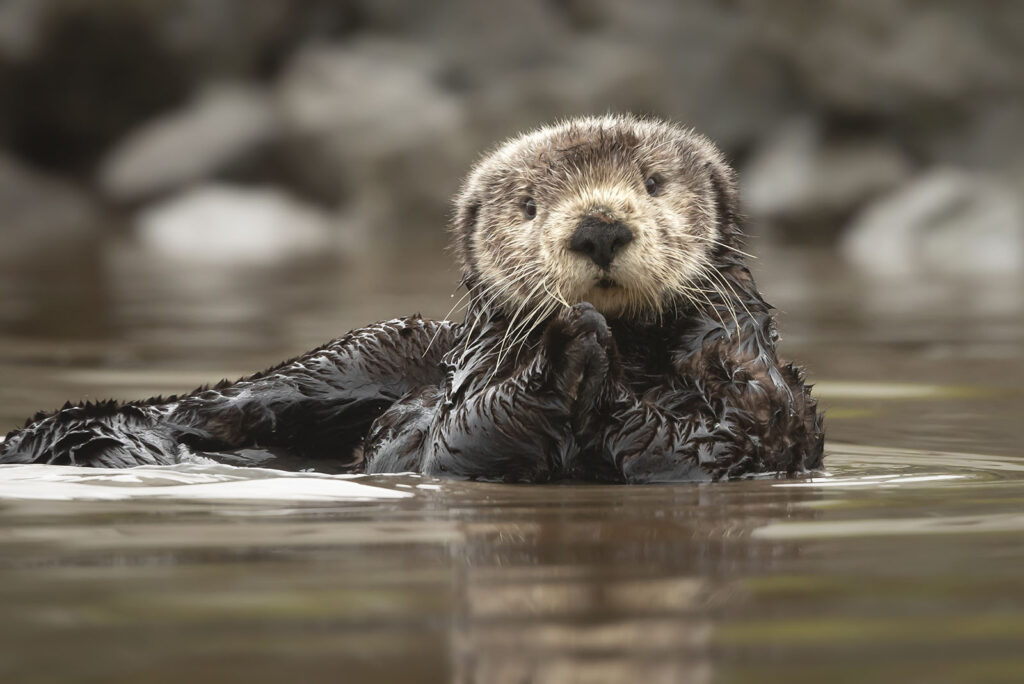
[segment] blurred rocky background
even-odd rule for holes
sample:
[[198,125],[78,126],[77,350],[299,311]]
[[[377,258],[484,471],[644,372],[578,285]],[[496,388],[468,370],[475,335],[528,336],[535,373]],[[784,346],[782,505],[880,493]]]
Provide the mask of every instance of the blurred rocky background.
[[[565,115],[629,110],[683,121],[715,138],[740,171],[749,231],[772,244],[810,246],[833,253],[873,279],[1020,274],[1024,258],[1024,2],[939,0],[698,0],[524,0],[512,3],[386,0],[0,0],[0,288],[0,325],[10,333],[41,334],[54,329],[103,336],[130,310],[145,318],[147,287],[201,306],[266,282],[281,283],[280,264],[307,264],[286,277],[300,278],[317,264],[361,262],[372,249],[392,249],[440,265],[449,198],[477,154],[506,136]],[[365,312],[373,319],[407,312],[398,300],[394,311]],[[454,283],[458,276],[446,271],[438,280]],[[387,273],[374,284],[387,291]]]

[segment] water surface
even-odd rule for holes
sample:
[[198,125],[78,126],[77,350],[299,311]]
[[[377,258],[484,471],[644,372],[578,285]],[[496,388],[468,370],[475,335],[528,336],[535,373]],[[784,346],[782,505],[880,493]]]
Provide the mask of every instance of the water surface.
[[[114,471],[28,466],[0,467],[0,681],[343,681],[618,682],[1023,681],[1024,673],[1024,456],[1020,446],[1024,312],[1016,287],[1000,282],[871,284],[819,254],[759,249],[761,286],[782,311],[783,354],[807,364],[827,412],[827,477],[667,486],[512,486],[401,476],[347,477],[196,465]],[[77,258],[75,273],[31,263],[0,269],[0,430],[64,400],[174,392],[257,369],[370,321],[410,312],[445,315],[456,277],[434,245],[346,260],[218,270],[166,263],[123,243]]]

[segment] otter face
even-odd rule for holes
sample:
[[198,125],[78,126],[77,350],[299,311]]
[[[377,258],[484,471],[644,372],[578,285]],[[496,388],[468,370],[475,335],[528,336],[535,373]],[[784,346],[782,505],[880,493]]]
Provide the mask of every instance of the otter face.
[[608,116],[572,120],[512,139],[477,164],[456,200],[455,247],[474,294],[490,308],[502,307],[509,316],[545,317],[559,308],[586,301],[610,318],[650,319],[698,294],[701,279],[712,277],[714,252],[734,239],[733,209],[735,200],[733,174],[715,147],[707,139],[669,123],[629,116]]

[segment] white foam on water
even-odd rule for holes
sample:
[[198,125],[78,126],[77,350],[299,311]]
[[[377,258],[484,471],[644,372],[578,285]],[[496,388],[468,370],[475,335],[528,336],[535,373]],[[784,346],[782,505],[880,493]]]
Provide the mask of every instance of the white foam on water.
[[246,501],[335,502],[402,499],[414,496],[411,492],[394,490],[357,481],[361,476],[311,473],[294,473],[255,468],[239,468],[222,464],[212,465],[191,464],[172,466],[148,466],[126,469],[110,469],[41,465],[0,465],[0,500],[111,501],[144,499]]
[[772,487],[783,488],[868,487],[895,486],[939,481],[968,479],[968,475],[948,474],[920,475],[901,475],[895,474],[846,478],[832,477],[828,479],[812,478],[799,482],[773,484]]
[[854,520],[847,520],[812,522],[786,522],[770,523],[751,531],[751,537],[759,539],[782,540],[815,539],[833,539],[851,537],[879,537],[995,533],[1009,533],[1018,534],[1024,531],[1024,513],[994,513],[981,515],[900,518],[866,518]]

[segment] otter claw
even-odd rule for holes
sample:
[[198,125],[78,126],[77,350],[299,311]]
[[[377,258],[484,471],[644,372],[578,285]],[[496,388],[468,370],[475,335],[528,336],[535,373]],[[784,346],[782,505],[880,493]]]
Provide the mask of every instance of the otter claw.
[[603,315],[599,312],[589,302],[582,302],[569,309],[566,317],[570,334],[574,337],[579,337],[592,333],[603,347],[609,341],[611,334],[606,320]]

